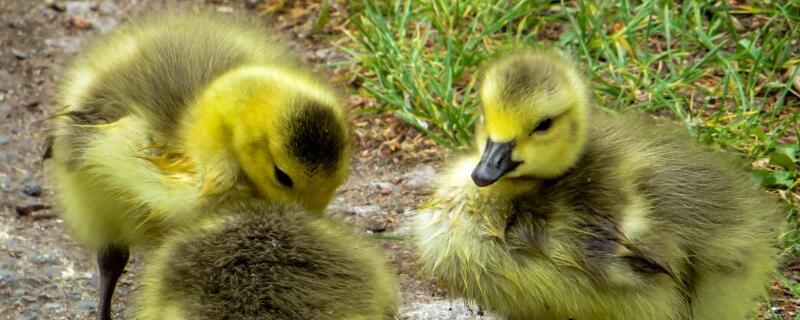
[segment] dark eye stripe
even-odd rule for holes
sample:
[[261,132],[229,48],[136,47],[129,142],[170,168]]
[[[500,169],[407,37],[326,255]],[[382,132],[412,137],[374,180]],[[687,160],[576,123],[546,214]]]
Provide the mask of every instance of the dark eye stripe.
[[276,166],[274,168],[276,179],[283,185],[290,188],[293,186],[293,182],[291,178],[283,171]]

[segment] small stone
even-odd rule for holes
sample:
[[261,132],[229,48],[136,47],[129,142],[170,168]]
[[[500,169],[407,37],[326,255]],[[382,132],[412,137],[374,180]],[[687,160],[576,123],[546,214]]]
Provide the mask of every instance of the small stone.
[[422,189],[431,187],[431,182],[436,178],[437,174],[436,170],[429,165],[420,165],[407,174],[405,181],[405,185],[413,189]]
[[0,145],[4,145],[5,144],[9,141],[9,137],[4,134],[0,133]]
[[17,278],[16,274],[6,270],[0,270],[0,284],[2,284],[5,286],[9,286],[14,284],[17,280]]
[[365,226],[366,230],[376,233],[382,232],[386,230],[389,224],[387,220],[383,216],[374,215],[366,217]]
[[50,39],[46,39],[45,42],[48,46],[55,47],[62,49],[66,53],[70,54],[78,52],[83,43],[82,39],[78,37],[62,37],[60,38]]
[[19,60],[23,60],[27,59],[28,55],[23,51],[16,49],[12,48],[11,51],[12,55]]
[[9,90],[13,88],[14,88],[14,86],[12,82],[12,77],[10,73],[8,71],[0,69],[0,90]]
[[64,306],[62,304],[58,303],[48,303],[43,306],[45,310],[55,310],[60,309]]
[[347,212],[349,213],[358,216],[362,217],[371,216],[379,213],[381,209],[379,206],[373,205],[364,205],[362,206],[354,206]]
[[4,245],[8,248],[16,248],[21,246],[23,242],[16,237],[12,237],[4,240]]
[[47,0],[46,3],[48,7],[49,8],[55,11],[60,12],[64,12],[66,11],[66,7],[64,3],[59,1]]
[[70,15],[83,15],[85,16],[91,13],[92,9],[91,3],[87,1],[68,1],[65,5],[65,12]]
[[98,10],[100,13],[107,14],[111,14],[115,13],[119,11],[119,8],[114,2],[110,1],[104,1],[98,6]]
[[40,183],[36,182],[29,182],[24,184],[22,190],[25,195],[32,197],[40,197],[42,194],[42,187]]
[[106,33],[113,30],[118,25],[118,21],[114,18],[110,17],[101,17],[96,19],[95,19],[93,23],[96,28],[102,33]]
[[92,28],[93,24],[92,20],[80,15],[75,15],[70,18],[69,25],[77,29],[88,29]]
[[413,230],[412,225],[410,222],[406,221],[406,222],[399,226],[400,227],[395,227],[390,233],[390,235],[403,237],[412,235],[413,234]]
[[246,0],[246,7],[249,9],[253,9],[259,6],[262,2],[262,0]]
[[18,259],[14,258],[10,256],[3,256],[0,260],[0,269],[2,269],[6,268],[11,269],[15,267],[19,264]]
[[47,254],[31,253],[26,257],[28,261],[34,264],[52,264],[58,261],[58,260],[55,255]]
[[97,309],[97,302],[93,301],[90,301],[84,300],[79,303],[78,304],[76,308],[79,310],[83,311],[87,311],[91,312]]
[[[0,117],[6,118],[10,118],[11,112],[11,106],[7,103],[4,102],[0,103]],[[2,86],[1,83],[0,86]]]
[[41,301],[50,301],[54,299],[54,295],[47,293],[41,293],[36,297]]
[[15,320],[34,320],[39,319],[34,315],[29,315],[25,314],[27,315],[21,315],[15,318]]
[[41,269],[41,273],[42,273],[51,279],[54,279],[59,278],[62,276],[63,272],[61,268],[54,266],[49,266]]
[[[32,140],[23,136],[18,141],[18,145],[17,143],[18,148],[23,149],[32,149],[35,144],[34,144]],[[14,132],[15,136],[19,132]]]
[[386,195],[391,194],[394,189],[395,186],[393,184],[386,182],[375,182],[371,185],[376,188],[377,188],[382,195]]
[[28,303],[33,303],[37,301],[36,298],[30,295],[25,295],[21,297],[21,300]]

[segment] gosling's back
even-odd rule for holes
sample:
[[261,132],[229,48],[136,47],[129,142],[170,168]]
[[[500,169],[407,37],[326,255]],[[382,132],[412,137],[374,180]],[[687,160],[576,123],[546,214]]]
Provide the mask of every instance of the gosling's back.
[[229,203],[219,208],[228,218],[212,220],[199,227],[180,232],[166,240],[165,244],[156,252],[146,270],[141,301],[140,319],[160,319],[166,315],[178,319],[391,319],[395,312],[395,285],[393,277],[377,250],[368,242],[327,217],[314,215],[298,209],[272,206],[262,201],[251,199]]
[[169,14],[148,19],[126,26],[90,47],[67,73],[61,92],[65,117],[56,118],[57,130],[65,130],[55,136],[69,141],[72,151],[71,160],[80,161],[81,147],[91,141],[93,128],[82,126],[112,123],[128,115],[144,118],[151,132],[172,135],[190,104],[209,83],[225,72],[243,64],[293,63],[284,47],[278,44],[275,39],[266,36],[267,32],[257,24],[238,19],[207,15],[187,15]]

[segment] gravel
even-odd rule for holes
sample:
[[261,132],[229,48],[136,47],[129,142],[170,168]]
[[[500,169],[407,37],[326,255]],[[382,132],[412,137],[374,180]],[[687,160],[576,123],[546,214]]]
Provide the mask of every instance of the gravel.
[[432,182],[437,176],[437,171],[431,165],[423,164],[416,167],[411,171],[406,174],[405,182],[405,186],[417,190],[421,190],[431,188]]

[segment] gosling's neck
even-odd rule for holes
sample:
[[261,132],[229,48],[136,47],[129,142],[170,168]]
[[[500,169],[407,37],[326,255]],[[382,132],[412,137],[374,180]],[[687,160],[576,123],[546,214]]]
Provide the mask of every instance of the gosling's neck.
[[542,181],[538,179],[518,178],[503,178],[489,186],[478,188],[478,192],[484,197],[496,199],[503,201],[508,201],[522,195],[537,191],[541,187]]

